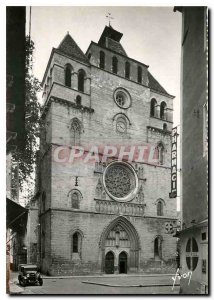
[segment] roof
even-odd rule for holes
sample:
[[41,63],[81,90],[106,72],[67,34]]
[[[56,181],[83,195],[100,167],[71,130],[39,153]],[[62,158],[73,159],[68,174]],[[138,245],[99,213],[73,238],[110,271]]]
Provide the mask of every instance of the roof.
[[38,266],[37,265],[29,264],[20,264],[19,267],[32,268],[38,268]]
[[160,93],[168,96],[173,96],[169,94],[159,83],[148,70],[148,84],[149,88]]
[[127,55],[124,49],[120,43],[116,41],[111,39],[112,38],[106,38],[107,49],[108,47],[109,49],[121,54],[127,56]]
[[108,37],[118,42],[119,42],[123,35],[123,34],[118,31],[112,28],[114,27],[111,26],[105,26],[105,27],[98,42],[99,45],[105,44],[105,38]]
[[105,26],[105,27],[98,42],[98,45],[107,48],[123,55],[127,56],[127,55],[124,49],[120,43],[121,37],[122,39],[123,34],[116,30],[111,26]]
[[70,35],[68,32],[58,47],[57,50],[62,53],[65,54],[70,57],[86,63],[88,63],[88,59],[83,52],[79,47],[77,44]]
[[26,223],[26,221],[28,209],[27,209],[15,202],[7,198],[6,201],[6,210],[7,216],[6,218],[7,228],[16,229],[23,225],[22,224]]

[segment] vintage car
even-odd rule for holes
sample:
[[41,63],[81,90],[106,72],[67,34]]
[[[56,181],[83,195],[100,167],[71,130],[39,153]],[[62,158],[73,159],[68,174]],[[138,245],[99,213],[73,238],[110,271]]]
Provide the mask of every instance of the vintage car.
[[34,285],[39,284],[41,287],[43,284],[43,280],[37,266],[36,265],[26,264],[21,264],[20,266],[19,264],[18,271],[19,271],[18,280],[20,285],[23,286],[34,284]]

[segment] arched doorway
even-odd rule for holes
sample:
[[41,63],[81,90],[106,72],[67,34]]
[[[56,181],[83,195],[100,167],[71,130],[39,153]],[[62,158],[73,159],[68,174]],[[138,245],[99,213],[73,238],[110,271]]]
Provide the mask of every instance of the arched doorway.
[[127,272],[127,256],[126,251],[125,253],[124,251],[120,253],[119,256],[119,273],[126,274]]
[[[100,243],[101,252],[102,258],[102,263],[101,267],[103,272],[108,273],[106,272],[107,260],[107,255],[110,251],[114,256],[114,273],[119,273],[138,272],[139,265],[139,261],[140,243],[138,234],[135,228],[127,218],[120,216],[110,222],[104,230],[101,236]],[[125,253],[121,255],[119,260],[119,257],[119,253]]]
[[106,274],[113,274],[114,272],[114,255],[111,251],[107,253],[105,257],[105,270]]

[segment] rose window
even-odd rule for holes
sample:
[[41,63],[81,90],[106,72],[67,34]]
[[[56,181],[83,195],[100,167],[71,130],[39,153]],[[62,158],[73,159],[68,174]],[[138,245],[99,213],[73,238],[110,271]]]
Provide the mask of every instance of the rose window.
[[104,173],[104,186],[109,196],[114,199],[120,201],[127,201],[134,197],[136,193],[137,189],[137,177],[135,172],[131,165],[127,163],[123,162],[114,162],[110,164],[109,164],[106,169]]
[[114,95],[114,99],[117,105],[121,108],[126,109],[130,107],[131,103],[131,97],[128,91],[123,88],[119,88],[115,90]]

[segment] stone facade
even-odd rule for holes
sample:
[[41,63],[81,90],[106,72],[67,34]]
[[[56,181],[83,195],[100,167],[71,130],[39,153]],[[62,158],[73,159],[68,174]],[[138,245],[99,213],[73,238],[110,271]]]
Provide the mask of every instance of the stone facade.
[[[158,272],[166,272],[175,267],[176,239],[165,233],[165,223],[170,221],[176,223],[176,201],[169,198],[171,165],[170,164],[173,97],[167,93],[149,72],[147,66],[128,57],[120,43],[121,34],[111,27],[106,27],[98,44],[92,42],[84,55],[68,33],[57,49],[52,50],[43,81],[44,93],[44,104],[42,116],[43,126],[41,132],[40,167],[40,187],[41,263],[42,271],[48,274],[76,274]],[[112,146],[128,151],[126,147],[145,145],[153,146],[158,157],[158,163],[154,164],[149,161],[140,161],[134,155],[128,163],[128,156],[122,161],[117,153],[103,162],[105,145]],[[117,161],[119,174],[105,185],[105,181],[110,163],[115,167]],[[74,146],[84,147],[84,157],[73,161]],[[108,189],[110,184],[117,190],[118,202]],[[100,50],[105,53],[104,65],[100,66]],[[112,65],[113,55],[118,60],[116,71]],[[129,75],[124,68],[125,62],[129,62]],[[151,99],[155,99],[154,112],[151,107]]]

